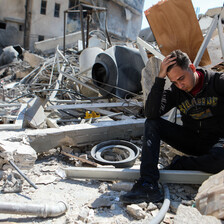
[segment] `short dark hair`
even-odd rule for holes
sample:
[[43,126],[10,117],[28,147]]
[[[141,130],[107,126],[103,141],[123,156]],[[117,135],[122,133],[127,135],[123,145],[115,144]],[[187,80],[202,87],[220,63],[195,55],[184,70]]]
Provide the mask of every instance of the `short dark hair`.
[[191,63],[191,62],[187,54],[178,49],[179,50],[176,50],[172,51],[170,55],[171,55],[171,59],[172,57],[176,57],[176,63],[172,65],[171,65],[167,68],[167,72],[169,72],[174,66],[178,66],[182,68],[183,70],[187,70],[187,69]]

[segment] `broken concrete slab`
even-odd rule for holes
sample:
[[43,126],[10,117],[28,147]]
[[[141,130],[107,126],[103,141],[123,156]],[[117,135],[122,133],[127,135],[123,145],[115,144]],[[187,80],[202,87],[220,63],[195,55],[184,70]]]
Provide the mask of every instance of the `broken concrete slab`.
[[127,120],[107,122],[90,124],[69,125],[60,127],[56,129],[56,128],[37,130],[31,130],[26,133],[30,144],[37,152],[44,152],[55,147],[65,145],[77,146],[90,145],[99,142],[114,139],[130,139],[131,137],[135,137],[142,136],[145,119],[137,119],[135,120]]
[[[181,204],[180,204],[177,210],[176,217],[175,215],[173,224],[190,224],[188,223],[195,224],[222,224],[222,221],[217,219],[216,217],[201,215],[197,209],[192,207],[185,206]],[[189,221],[190,219],[190,223]]]
[[46,101],[45,99],[41,99],[40,97],[36,97],[32,99],[31,99],[29,103],[28,104],[29,108],[27,110],[25,114],[25,122],[27,122],[30,127],[35,128],[44,128],[46,124],[45,125],[45,120],[46,116],[45,115],[43,106],[45,105]]
[[59,128],[59,124],[58,126],[57,121],[56,119],[46,118],[45,120],[48,127],[51,128]]
[[21,142],[16,142],[0,140],[0,150],[5,154],[0,156],[5,160],[9,160],[11,158],[20,169],[28,169],[32,168],[35,163],[36,159],[37,159],[37,155],[34,149],[28,144],[23,143],[20,141]]
[[24,58],[22,59],[27,62],[28,62],[30,66],[34,68],[38,66],[43,63],[45,59],[42,57],[36,54],[31,53],[27,51],[25,51],[23,55]]
[[[57,45],[59,45],[59,48],[62,49],[63,49],[63,36],[62,36],[50,39],[48,39],[43,41],[37,42],[34,43],[34,47],[36,51],[38,51],[42,52],[46,54],[47,53],[54,53]],[[78,32],[66,35],[66,48],[71,47],[73,47],[76,42],[81,39],[82,39],[81,31]]]

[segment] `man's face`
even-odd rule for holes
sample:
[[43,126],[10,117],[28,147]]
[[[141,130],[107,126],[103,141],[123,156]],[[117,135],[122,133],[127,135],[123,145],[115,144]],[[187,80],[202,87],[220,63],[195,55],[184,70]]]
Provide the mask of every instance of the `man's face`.
[[168,73],[167,75],[171,82],[178,88],[186,92],[189,92],[193,89],[195,81],[194,74],[194,73],[190,67],[186,70],[181,69],[179,66],[174,66]]

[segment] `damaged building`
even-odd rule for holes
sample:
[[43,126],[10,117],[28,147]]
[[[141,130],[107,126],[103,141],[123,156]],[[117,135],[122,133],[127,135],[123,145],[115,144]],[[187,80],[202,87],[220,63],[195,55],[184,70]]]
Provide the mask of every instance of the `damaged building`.
[[[70,8],[74,9],[73,12],[65,13],[66,27],[66,34],[80,31],[81,26],[79,8],[73,8],[80,3],[78,0],[60,0],[56,1],[38,0],[29,0],[9,1],[6,2],[2,0],[0,2],[1,6],[0,11],[0,48],[11,45],[20,45],[27,49],[34,51],[34,43],[40,41],[61,36],[63,36],[64,28],[64,12]],[[142,19],[142,13],[144,2],[144,0],[133,0],[129,1],[125,0],[117,0],[109,1],[105,0],[101,1],[83,1],[81,3],[107,9],[103,11],[96,11],[91,14],[90,30],[95,29],[99,29],[105,31],[105,25],[109,33],[124,39],[136,40],[136,36],[140,30]],[[84,25],[86,25],[87,12],[83,12]],[[83,8],[85,11],[85,6]]]

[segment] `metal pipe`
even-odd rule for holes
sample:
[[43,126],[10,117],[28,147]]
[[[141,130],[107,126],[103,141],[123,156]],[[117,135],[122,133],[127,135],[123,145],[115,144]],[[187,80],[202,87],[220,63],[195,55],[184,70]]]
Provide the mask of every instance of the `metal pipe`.
[[217,27],[218,19],[218,15],[215,15],[207,33],[206,36],[203,41],[201,45],[195,58],[193,64],[196,66],[194,67],[198,67],[199,64],[206,48],[207,48],[207,46],[216,27]]
[[[139,169],[125,168],[124,169],[118,168],[97,168],[77,167],[74,167],[70,168],[63,168],[64,173],[67,178],[93,179],[102,180],[118,180],[133,181],[140,178],[140,174]],[[201,184],[212,174],[206,173],[200,171],[182,170],[160,170],[160,180],[158,180],[162,183],[169,183],[190,184]]]
[[87,26],[86,39],[86,48],[88,48],[88,44],[89,40],[88,41],[89,37],[89,31],[90,17],[90,12],[88,9],[87,16]]
[[56,217],[61,215],[65,213],[68,209],[67,205],[63,201],[59,201],[55,206],[55,204],[49,205],[51,204],[39,204],[29,203],[31,204],[26,203],[22,204],[23,203],[4,202],[0,202],[0,213],[11,214],[30,215],[35,215],[39,217],[45,217],[43,218],[50,217]]
[[82,42],[83,48],[84,51],[85,47],[85,35],[83,21],[83,8],[81,4],[80,5],[79,7],[80,11],[80,22],[81,26],[82,40],[83,44]]
[[219,16],[218,23],[218,32],[219,36],[220,44],[221,49],[223,58],[224,58],[224,37],[223,33],[222,18],[222,11],[224,11],[224,8],[223,8]]
[[38,189],[36,185],[29,180],[16,165],[12,160],[9,160],[9,162],[13,167],[14,168],[15,168],[20,175],[32,186],[36,189]]
[[25,50],[27,45],[26,44],[27,27],[27,23],[28,11],[28,5],[27,7],[28,3],[29,0],[26,0],[25,5],[25,16],[24,25],[24,29],[23,44]]
[[63,36],[64,36],[63,41],[63,53],[65,56],[65,49],[66,39],[65,41],[66,37],[66,13],[68,12],[64,11],[64,23]]

